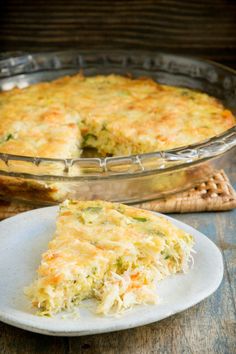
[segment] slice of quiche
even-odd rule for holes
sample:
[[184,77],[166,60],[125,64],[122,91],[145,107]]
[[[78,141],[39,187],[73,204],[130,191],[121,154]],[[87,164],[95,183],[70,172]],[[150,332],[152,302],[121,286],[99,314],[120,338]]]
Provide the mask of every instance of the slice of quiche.
[[175,273],[187,270],[191,256],[193,238],[184,231],[178,228],[166,219],[151,212],[124,205],[102,201],[80,201],[66,200],[60,207],[55,235],[50,243],[47,251],[43,254],[37,280],[30,286],[25,291],[32,301],[33,306],[37,307],[41,315],[52,315],[66,309],[71,310],[84,299],[91,298],[97,298],[97,313],[104,314],[117,313],[129,308],[136,304],[156,303],[157,299],[156,286],[156,281]]

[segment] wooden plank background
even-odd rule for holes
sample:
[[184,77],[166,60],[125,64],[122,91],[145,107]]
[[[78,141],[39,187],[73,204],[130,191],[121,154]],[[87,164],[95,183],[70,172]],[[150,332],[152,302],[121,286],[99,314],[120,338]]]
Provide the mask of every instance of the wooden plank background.
[[[4,57],[4,52],[27,51],[36,51],[67,48],[96,49],[140,49],[152,51],[160,50],[170,52],[205,57],[236,68],[236,1],[230,0],[99,0],[9,0],[0,2],[0,54]],[[82,353],[123,354],[136,353],[145,354],[158,353],[162,354],[211,353],[231,354],[236,353],[236,231],[236,211],[227,212],[179,215],[174,215],[180,220],[188,223],[208,235],[222,249],[225,265],[224,280],[216,293],[198,305],[188,310],[157,323],[125,331],[106,334],[74,338],[49,337],[31,333],[0,323],[0,353],[9,354],[34,353],[67,354]],[[236,182],[236,159],[234,150],[225,162],[225,167],[232,182]]]
[[22,50],[35,51],[59,48],[71,48],[76,47],[84,49],[96,48],[141,49],[153,51],[160,50],[175,53],[181,53],[213,59],[236,68],[235,56],[236,50],[236,1],[232,0],[86,0],[36,0],[5,0],[1,1],[0,42],[1,52]]

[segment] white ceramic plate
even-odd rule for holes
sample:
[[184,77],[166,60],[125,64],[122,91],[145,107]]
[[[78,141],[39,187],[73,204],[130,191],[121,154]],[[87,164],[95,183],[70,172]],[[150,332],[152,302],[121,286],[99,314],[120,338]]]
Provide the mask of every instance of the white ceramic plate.
[[31,283],[35,276],[35,272],[40,262],[42,252],[47,249],[47,245],[55,228],[55,222],[57,207],[49,207],[35,210],[17,215],[4,221],[0,222],[0,321],[31,331],[50,335],[77,336],[121,330],[155,322],[193,306],[214,292],[220,284],[223,276],[223,265],[221,253],[215,245],[204,235],[189,226],[171,218],[174,224],[193,235],[196,242],[195,249],[197,253],[194,256],[194,267],[186,274],[178,274],[159,283],[158,292],[162,300],[160,304],[156,305],[137,306],[130,311],[119,317],[102,317],[96,315],[84,306],[80,308],[80,318],[75,319],[58,316],[52,318],[36,316],[23,292],[23,288]]

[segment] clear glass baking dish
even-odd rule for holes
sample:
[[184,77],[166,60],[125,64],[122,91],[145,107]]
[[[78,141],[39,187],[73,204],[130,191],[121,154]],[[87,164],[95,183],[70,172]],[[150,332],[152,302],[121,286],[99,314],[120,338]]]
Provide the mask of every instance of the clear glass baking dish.
[[[222,134],[200,143],[171,150],[130,156],[98,158],[55,159],[36,157],[25,157],[0,153],[0,198],[7,200],[12,199],[27,201],[36,204],[55,204],[67,198],[88,199],[102,199],[129,203],[133,203],[160,198],[168,194],[184,190],[209,176],[219,167],[227,152],[236,145],[236,126]],[[205,92],[220,99],[224,104],[236,114],[236,75],[234,71],[221,65],[208,61],[169,54],[119,51],[101,52],[72,50],[68,51],[30,54],[23,54],[0,60],[0,90],[9,90],[15,87],[22,88],[40,81],[49,81],[61,76],[73,74],[82,70],[85,75],[109,74],[114,73],[123,75],[130,74],[134,77],[146,76],[151,77],[160,83],[191,88]]]

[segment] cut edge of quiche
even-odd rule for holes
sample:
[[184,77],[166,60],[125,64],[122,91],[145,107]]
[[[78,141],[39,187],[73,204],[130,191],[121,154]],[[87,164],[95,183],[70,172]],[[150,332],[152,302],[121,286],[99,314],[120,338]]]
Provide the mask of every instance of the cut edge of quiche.
[[42,256],[37,278],[29,287],[25,288],[25,294],[31,299],[32,305],[38,309],[38,314],[50,316],[65,310],[73,310],[82,300],[92,298],[97,300],[96,313],[106,315],[120,313],[138,304],[158,303],[158,298],[156,288],[156,282],[172,274],[187,271],[192,258],[191,253],[194,242],[192,236],[174,225],[168,220],[151,212],[126,205],[101,201],[80,201],[66,200],[60,206],[55,234],[49,244],[48,249]]

